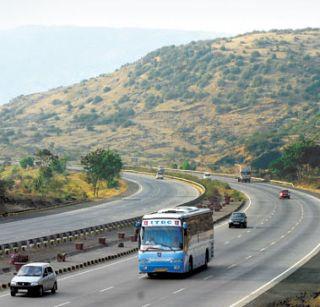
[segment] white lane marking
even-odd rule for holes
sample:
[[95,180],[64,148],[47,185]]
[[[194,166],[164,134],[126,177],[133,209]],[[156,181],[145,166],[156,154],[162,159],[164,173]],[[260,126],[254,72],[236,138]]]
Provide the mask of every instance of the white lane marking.
[[251,231],[252,230],[247,230],[247,233],[250,233]]
[[[250,196],[246,193],[242,191],[243,194],[245,194],[249,201],[249,203],[247,207],[242,211],[245,212],[251,207],[252,203]],[[225,222],[219,225],[214,227],[216,229],[228,224],[228,222]]]
[[174,291],[173,294],[176,294],[185,290],[185,288],[181,288],[181,289]]
[[70,304],[69,300],[68,302],[66,302],[53,306],[56,307],[60,307]]
[[8,294],[4,294],[6,295],[1,295],[0,298],[2,298],[10,295]]
[[250,255],[245,258],[247,260],[248,260],[254,256]]
[[266,248],[262,248],[261,250],[260,248],[260,252],[262,252],[266,250]]
[[[290,267],[278,275],[267,282],[257,289],[248,294],[238,301],[229,306],[232,307],[243,306],[245,305],[253,300],[261,294],[273,287],[273,285],[277,284],[279,282],[284,279],[299,268],[301,267],[308,261],[316,254],[319,252],[320,248],[320,242],[318,245],[314,247],[311,251],[302,258],[295,263]],[[301,205],[301,211],[303,216],[303,207]]]
[[144,304],[146,305],[142,305],[142,307],[148,307],[152,305],[150,304]]
[[58,279],[61,281],[74,278],[75,277],[79,276],[96,271],[101,270],[106,268],[117,264],[122,263],[129,261],[130,261],[136,258],[138,256],[134,256],[129,258],[115,262],[99,267],[89,270],[75,274]]
[[269,244],[272,245],[273,245],[277,243],[277,241],[274,241]]
[[233,264],[228,267],[226,268],[229,269],[230,269],[236,266],[238,264]]
[[112,289],[115,287],[113,286],[111,286],[109,287],[98,291],[102,293]]
[[130,179],[126,178],[126,180],[133,182],[137,184],[139,188],[138,189],[135,193],[123,199],[125,200],[129,199],[135,196],[143,191],[143,186],[137,181],[133,179]]
[[240,238],[243,236],[241,235],[236,236],[239,238]]
[[226,245],[230,243],[231,242],[227,241],[224,243]]
[[203,279],[203,280],[207,280],[211,278],[213,276],[211,275],[208,276],[204,278]]
[[290,267],[260,287],[241,299],[230,306],[230,307],[243,306],[258,296],[259,294],[264,292],[269,289],[276,283],[282,280],[286,277],[290,275],[294,270],[299,268],[300,267],[310,259],[319,251],[320,247],[320,243],[306,255]]
[[145,275],[141,275],[143,276],[139,276],[138,279],[146,278],[145,277]]

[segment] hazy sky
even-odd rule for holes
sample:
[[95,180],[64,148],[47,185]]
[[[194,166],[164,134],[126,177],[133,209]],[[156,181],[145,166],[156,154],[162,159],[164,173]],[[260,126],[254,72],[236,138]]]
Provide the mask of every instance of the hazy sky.
[[122,27],[158,28],[197,30],[231,33],[237,33],[255,30],[267,30],[273,28],[287,28],[320,27],[320,0],[0,0],[0,29],[12,28],[23,25],[66,25]]

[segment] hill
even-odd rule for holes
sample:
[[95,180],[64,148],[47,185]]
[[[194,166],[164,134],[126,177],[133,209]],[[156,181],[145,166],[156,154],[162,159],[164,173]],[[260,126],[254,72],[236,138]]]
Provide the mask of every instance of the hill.
[[221,165],[259,159],[262,164],[271,159],[269,154],[274,155],[287,143],[301,134],[320,140],[320,112],[320,29],[303,29],[299,30],[276,30],[268,32],[255,32],[228,38],[194,42],[185,45],[163,47],[148,54],[139,61],[122,67],[111,74],[105,74],[68,87],[61,87],[42,93],[19,97],[0,109],[1,155],[19,155],[34,151],[34,146],[47,146],[61,154],[66,152],[74,158],[97,146],[109,146],[119,150],[127,161],[156,162],[178,162],[185,158],[194,159],[204,164],[217,163]]
[[91,27],[51,26],[26,26],[8,30],[0,30],[0,64],[2,77],[0,81],[0,104],[6,103],[12,98],[22,94],[28,94],[47,90],[54,87],[71,84],[102,73],[111,72],[122,65],[136,60],[152,50],[170,44],[179,44],[186,43],[192,40],[215,38],[217,34],[204,32],[148,29]]

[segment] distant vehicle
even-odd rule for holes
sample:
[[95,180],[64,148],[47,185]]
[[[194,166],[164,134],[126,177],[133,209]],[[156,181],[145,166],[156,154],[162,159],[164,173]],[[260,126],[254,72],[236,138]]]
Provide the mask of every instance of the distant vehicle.
[[241,167],[240,172],[239,178],[238,176],[237,178],[238,182],[249,183],[251,182],[251,167],[249,166],[245,166],[247,167]]
[[164,177],[162,173],[157,172],[156,175],[156,177],[154,178],[159,179],[164,179]]
[[165,170],[164,167],[160,166],[159,165],[157,173],[164,175]]
[[57,280],[56,275],[50,264],[46,263],[29,263],[21,267],[16,276],[14,276],[10,283],[11,296],[15,296],[20,290],[30,293],[38,294],[38,296],[42,296],[45,291],[50,291],[53,295],[57,290]]
[[211,174],[207,172],[206,171],[203,175],[203,179],[210,179],[211,178]]
[[233,212],[230,217],[229,222],[229,228],[234,227],[240,227],[247,228],[247,217],[245,213],[241,212]]
[[214,234],[212,212],[206,208],[201,208],[182,206],[177,208],[167,209],[162,209],[155,213],[145,215],[142,219],[139,240],[139,250],[138,257],[140,273],[146,273],[151,277],[162,272],[171,273],[190,273],[196,268],[202,266],[206,267],[213,256],[214,250]]
[[290,194],[289,190],[282,190],[279,194],[279,199],[290,199]]

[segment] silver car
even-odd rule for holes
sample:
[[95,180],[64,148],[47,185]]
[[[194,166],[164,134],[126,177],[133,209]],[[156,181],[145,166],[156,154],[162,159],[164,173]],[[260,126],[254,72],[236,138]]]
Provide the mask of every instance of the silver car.
[[11,296],[15,296],[19,290],[30,293],[35,294],[42,296],[45,291],[50,291],[53,295],[57,290],[57,280],[56,275],[50,264],[46,263],[30,263],[21,267],[16,276],[13,277],[10,284]]

